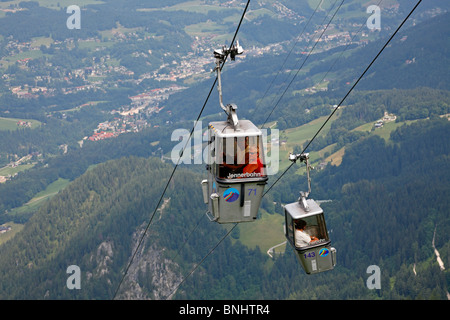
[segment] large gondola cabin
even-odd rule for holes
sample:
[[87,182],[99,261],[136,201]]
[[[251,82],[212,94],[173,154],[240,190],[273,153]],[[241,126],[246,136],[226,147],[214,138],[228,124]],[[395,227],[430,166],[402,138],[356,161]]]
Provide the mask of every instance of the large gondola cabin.
[[202,181],[204,200],[208,205],[210,219],[219,223],[229,223],[250,222],[256,220],[265,185],[268,180],[264,158],[263,138],[262,133],[251,121],[241,120],[236,128],[227,121],[211,122],[208,128],[209,137],[208,150],[207,179]]

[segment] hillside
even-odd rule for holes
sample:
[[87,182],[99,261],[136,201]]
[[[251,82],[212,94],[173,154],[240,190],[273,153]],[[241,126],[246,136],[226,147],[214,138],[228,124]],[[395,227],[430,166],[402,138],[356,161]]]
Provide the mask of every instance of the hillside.
[[[449,271],[440,271],[432,249],[433,233],[436,229],[435,243],[446,266],[450,263],[450,243],[448,237],[448,213],[450,190],[448,186],[448,133],[450,126],[446,119],[434,119],[399,128],[392,135],[395,146],[386,145],[382,139],[375,136],[361,141],[348,149],[339,168],[332,166],[314,176],[314,197],[331,196],[334,201],[324,205],[332,240],[338,251],[339,266],[333,271],[312,277],[304,275],[289,247],[273,261],[258,249],[248,249],[238,241],[234,245],[228,237],[200,267],[177,291],[175,299],[310,299],[365,299],[377,296],[383,299],[445,299]],[[153,212],[172,166],[161,164],[160,159],[123,158],[99,165],[81,176],[43,206],[13,239],[0,247],[1,299],[111,299],[140,237]],[[200,189],[191,186],[202,178],[198,175],[180,168],[164,197],[163,206],[156,213],[146,238],[118,294],[118,299],[165,299],[225,233],[226,229],[206,220]],[[268,198],[285,204],[294,199],[304,176],[292,175],[282,180]],[[382,268],[382,290],[373,292],[364,286],[365,269],[374,263]],[[76,264],[82,271],[81,290],[69,290],[65,285],[68,276],[66,267]],[[267,201],[263,207],[273,215],[280,207],[270,208]],[[281,229],[282,225],[271,225],[271,229]]]
[[[315,277],[303,277],[290,274],[294,258],[288,259],[290,247],[283,258],[276,259],[276,265],[289,275],[284,277],[287,283],[294,281],[290,297],[296,299],[348,299],[353,297],[391,299],[447,299],[450,280],[448,272],[450,240],[448,236],[449,218],[449,164],[448,160],[450,147],[447,137],[450,129],[449,120],[437,118],[400,127],[392,133],[389,142],[375,135],[359,139],[356,143],[348,145],[340,166],[329,166],[323,171],[313,172],[311,197],[318,200],[329,199],[333,202],[323,203],[330,235],[337,250],[338,266],[333,272]],[[305,177],[295,175],[291,169],[291,175],[286,175],[272,191],[269,200],[280,200],[284,204],[295,200],[296,191],[305,190]],[[365,287],[366,270],[369,265],[378,265],[381,270],[382,289],[370,291]],[[433,250],[434,231],[440,242],[439,251],[443,259],[446,270],[440,269]]]
[[[76,180],[45,204],[40,209],[28,222],[23,230],[10,241],[0,247],[2,258],[0,262],[0,299],[111,299],[124,269],[143,229],[158,202],[166,178],[171,170],[170,166],[162,164],[160,160],[129,158],[123,159],[99,165]],[[200,192],[197,188],[186,194],[180,186],[196,179],[192,173],[180,172],[169,187],[167,208],[156,213],[154,223],[150,230],[151,236],[144,246],[151,256],[150,263],[163,264],[165,268],[174,268],[174,276],[164,275],[168,279],[163,283],[155,273],[155,285],[147,280],[146,284],[156,288],[155,297],[160,297],[174,286],[180,277],[177,264],[163,261],[160,257],[164,250],[177,246],[186,234],[182,232],[183,226],[189,228],[203,211],[198,208]],[[69,291],[65,286],[67,277],[66,270],[70,265],[78,265],[82,271],[82,290]],[[160,219],[171,219],[174,224],[162,230],[158,223]],[[131,291],[126,295],[135,298],[141,297],[139,292]],[[153,274],[157,271],[148,266]]]
[[[238,106],[238,113],[241,118],[247,118],[261,125],[266,121],[277,121],[277,128],[282,129],[296,127],[319,117],[330,114],[329,107],[339,102],[382,47],[393,30],[380,39],[369,43],[365,46],[343,45],[324,51],[314,50],[304,65],[307,56],[294,50],[292,54],[276,54],[259,57],[245,58],[244,63],[230,63],[224,68],[223,79],[223,96],[225,102],[235,102]],[[349,103],[356,92],[362,91],[362,95],[375,90],[411,90],[423,87],[448,91],[449,77],[449,22],[450,13],[443,13],[416,25],[406,24],[383,52],[345,102]],[[172,95],[167,102],[175,106],[183,104],[183,108],[173,108],[171,116],[161,115],[168,120],[191,120],[203,104],[209,89],[211,81],[203,81],[191,86],[189,90]],[[207,117],[218,113],[216,92],[214,91],[202,115]],[[311,47],[314,42],[306,43],[301,42],[294,48],[299,50]],[[292,86],[287,87],[292,79]],[[387,107],[395,108],[394,104]],[[273,109],[273,115],[268,116]],[[368,99],[367,103],[374,103]]]
[[[425,86],[441,89],[449,90],[450,58],[449,50],[450,44],[450,13],[445,13],[434,18],[418,24],[412,27],[405,27],[396,37],[380,57],[377,62],[361,82],[358,88],[366,90],[377,89],[408,89]],[[335,87],[344,87],[347,81],[353,82],[354,76],[351,72],[362,72],[362,66],[367,65],[371,58],[383,45],[386,39],[380,39],[369,44],[345,59],[333,71],[338,72],[342,75]],[[326,63],[319,68],[327,68]]]

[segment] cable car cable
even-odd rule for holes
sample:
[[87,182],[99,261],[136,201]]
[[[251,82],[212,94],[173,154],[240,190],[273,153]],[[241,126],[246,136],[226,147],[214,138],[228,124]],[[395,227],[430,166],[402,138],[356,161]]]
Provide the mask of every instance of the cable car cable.
[[283,177],[286,172],[293,166],[294,162],[292,162],[288,167],[277,179],[264,193],[262,197],[264,197],[271,189],[281,178],[282,177]]
[[[320,6],[322,2],[323,1],[320,1],[312,14],[305,25],[301,33],[297,38],[297,39],[286,57],[282,65],[275,76],[272,80],[265,92],[260,100],[261,101],[263,101],[265,97],[283,68],[292,52],[295,47],[299,41],[304,32],[306,28],[309,24],[312,18],[315,14]],[[255,114],[258,108],[261,104],[260,102],[252,112],[253,113]]]
[[[314,49],[315,46],[321,38],[328,27],[331,21],[330,21],[321,35],[316,41],[316,42],[313,48],[312,48],[307,56],[303,62],[303,63],[297,72],[297,73],[293,78],[281,96],[279,100],[272,110],[269,115],[266,119],[264,123],[261,127],[262,128],[266,123],[268,119],[278,104],[281,99],[284,95],[292,82],[296,77],[299,72],[302,68],[304,64],[311,54]],[[326,19],[329,15],[329,14],[333,9],[337,2],[337,0],[334,3],[328,12],[325,16],[321,24],[321,27],[317,29],[314,33],[314,34],[318,32],[322,27],[323,26]],[[275,96],[272,101],[272,105],[273,104],[276,98]],[[287,76],[285,81],[286,81],[289,76]],[[321,2],[319,2],[320,6]],[[280,90],[278,91],[281,91],[281,87]],[[310,41],[312,40],[311,38]]]
[[319,41],[322,37],[342,5],[345,0],[342,0],[339,6],[335,12],[325,28],[322,32],[320,36],[316,41],[314,45],[310,51],[300,67],[287,86],[275,105],[267,117],[262,127],[266,124],[271,115],[280,102],[295,79],[306,62]]
[[[415,10],[422,1],[423,0],[419,0],[414,7],[398,27],[375,57],[368,66],[348,92],[341,101],[340,104],[341,104],[351,92],[364,75],[372,65],[386,47],[397,33],[403,25]],[[169,296],[173,295],[174,293],[181,285],[203,262],[218,246],[234,229],[237,225],[237,222],[227,233],[216,245],[191,271],[180,283],[175,289]],[[264,194],[263,197],[281,178],[292,166],[296,162],[292,162],[291,164],[271,186]],[[325,123],[318,131],[308,145],[304,148],[303,153],[314,139],[327,122],[332,116],[338,108],[337,106],[336,108],[328,118]]]
[[329,116],[310,141],[309,142],[302,152],[303,154],[305,151],[330,119],[339,108],[347,97],[359,82],[372,65],[377,59],[390,42],[400,29],[421,2],[423,0],[419,0],[411,11],[398,27],[381,49],[378,53],[373,59],[347,93],[342,99],[337,106]]
[[[364,22],[360,27],[358,31],[354,34],[350,41],[348,42],[343,51],[341,51],[339,55],[334,61],[322,78],[321,80],[316,83],[316,85],[317,85],[324,81],[327,76],[336,64],[342,57],[345,52],[347,51],[348,47],[352,44],[355,37],[360,33],[362,29],[366,24]],[[299,109],[300,110],[305,106],[306,102],[306,100],[303,100],[303,104],[302,105]],[[381,6],[380,5],[383,0],[380,0],[377,5],[377,6]],[[264,122],[263,127],[265,124]]]
[[[422,1],[423,0],[419,0],[414,7],[410,12],[404,19],[402,22],[384,45],[379,51],[377,55],[373,59],[347,93],[342,99],[337,106],[328,117],[306,146],[301,153],[304,153],[309,146],[326,124],[339,108],[351,92],[369,69],[380,55],[400,29]],[[293,161],[291,164],[271,186],[267,190],[263,195],[264,196],[280,179],[292,166],[294,163]]]
[[206,256],[204,256],[200,262],[196,264],[196,265],[190,272],[187,276],[183,278],[183,279],[176,287],[172,292],[172,293],[168,295],[167,299],[172,296],[181,285],[183,283],[184,283],[187,278],[194,273],[196,269],[200,266],[211,253],[222,243],[225,239],[234,229],[238,224],[239,223],[235,223],[234,225],[221,239],[208,253]]
[[[181,152],[176,165],[175,166],[162,193],[157,205],[152,215],[150,220],[145,229],[127,267],[121,280],[114,294],[113,299],[114,300],[124,280],[133,261],[138,250],[142,243],[151,224],[157,210],[171,181],[178,166],[181,158],[187,145],[190,140],[193,133],[201,116],[212,92],[215,86],[217,81],[217,76],[209,92],[205,101],[197,118],[184,147]],[[250,0],[248,0],[236,30],[234,34],[233,39],[230,46],[230,51],[235,40],[243,20],[246,12],[250,3]],[[227,53],[220,68],[222,69],[228,57]]]

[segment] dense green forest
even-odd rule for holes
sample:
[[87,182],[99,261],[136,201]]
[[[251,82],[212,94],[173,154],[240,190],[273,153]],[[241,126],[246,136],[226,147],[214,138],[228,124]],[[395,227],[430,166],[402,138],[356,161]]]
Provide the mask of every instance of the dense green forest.
[[[44,163],[37,164],[33,169],[20,173],[14,178],[6,184],[0,184],[0,223],[8,221],[25,222],[33,212],[22,214],[24,215],[11,215],[7,212],[14,208],[19,207],[31,199],[34,195],[59,178],[73,180],[85,172],[91,165],[95,165],[109,160],[131,155],[147,157],[153,155],[160,155],[162,150],[169,150],[173,147],[173,143],[170,138],[171,131],[158,130],[157,128],[149,128],[141,132],[122,135],[113,140],[105,140],[92,143],[86,143],[83,148],[70,148],[67,154],[51,158]],[[32,130],[27,130],[32,142],[34,140]],[[160,143],[152,145],[155,141]],[[57,139],[57,136],[52,137],[52,139]],[[17,137],[13,141],[17,141]]]

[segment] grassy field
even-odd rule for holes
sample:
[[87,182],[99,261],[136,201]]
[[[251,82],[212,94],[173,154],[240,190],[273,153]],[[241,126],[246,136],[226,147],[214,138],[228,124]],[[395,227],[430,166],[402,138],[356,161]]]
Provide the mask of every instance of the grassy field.
[[[390,135],[392,131],[393,131],[404,124],[408,125],[415,121],[411,121],[407,120],[409,121],[399,122],[385,122],[382,128],[376,128],[372,133],[379,136],[385,140],[387,142],[391,141],[390,140]],[[365,131],[369,132],[371,131],[373,127],[373,123],[368,123],[353,129],[356,131]]]
[[188,1],[177,4],[169,7],[159,8],[144,8],[136,10],[145,12],[152,11],[157,11],[162,10],[170,12],[171,11],[183,11],[197,13],[206,14],[210,11],[222,11],[233,10],[235,9],[226,8],[221,6],[215,5],[207,5],[202,2],[204,1],[196,0]]
[[31,51],[27,51],[21,52],[13,56],[10,56],[3,58],[2,67],[6,68],[10,66],[10,65],[14,65],[18,60],[29,59],[35,59],[40,58],[44,56],[49,56],[48,54],[44,54],[39,50],[29,50]]
[[61,190],[67,186],[70,182],[69,180],[60,178],[59,179],[49,185],[48,185],[46,189],[36,194],[32,199],[22,206],[18,208],[11,210],[11,214],[18,213],[33,212],[37,211],[40,206],[47,200],[58,193]]
[[[65,8],[71,5],[77,5],[80,7],[92,4],[99,4],[104,3],[103,1],[95,0],[79,0],[75,1],[71,0],[60,0],[56,1],[52,0],[34,0],[38,2],[40,6],[45,7],[52,9],[59,10],[62,8]],[[15,7],[19,5],[20,2],[23,2],[23,0],[11,0],[13,1],[8,1],[0,2],[0,9],[6,9],[10,7],[11,6]]]
[[[307,140],[310,140],[323,124],[328,116],[323,116],[304,125],[294,128],[287,129],[280,133],[280,144],[279,148],[280,166],[280,171],[284,170],[290,165],[290,161],[288,159],[289,153],[293,152],[295,146],[300,146],[304,145]],[[335,114],[319,133],[319,136],[323,136],[327,134],[330,128],[332,122],[336,120],[340,115],[341,111],[339,109]],[[317,158],[319,154],[312,152],[310,155],[310,159],[313,161]],[[281,144],[282,141],[286,141],[287,143]]]
[[227,33],[227,27],[218,23],[210,21],[206,21],[208,22],[203,22],[191,25],[185,27],[185,31],[188,35],[195,36],[207,36],[213,34],[220,34]]
[[[227,24],[239,21],[241,14],[241,7],[228,8],[223,6],[206,4],[202,1],[198,0],[193,0],[180,3],[175,5],[162,8],[141,8],[136,11],[148,12],[162,10],[167,12],[176,11],[182,11],[195,13],[208,14],[209,11],[213,11],[220,12],[223,17],[222,21],[208,21],[190,25],[185,27],[185,32],[192,36],[215,36],[216,41],[224,41],[229,39],[228,28]],[[246,19],[250,21],[261,16],[266,15],[272,16],[275,15],[273,11],[263,8],[253,10],[249,10],[246,15]]]
[[[301,146],[315,134],[328,116],[325,116],[304,125],[294,128],[287,129],[280,134],[280,141],[286,138],[286,144],[280,146],[280,171],[282,171],[290,165],[288,158],[289,154],[296,145]],[[405,124],[409,124],[415,121],[411,121],[397,122],[394,121],[390,122],[385,122],[383,127],[374,129],[374,122],[370,122],[353,129],[355,131],[364,131],[369,132],[374,135],[377,135],[384,139],[387,143],[390,143],[390,135],[392,131]],[[345,147],[342,148],[336,151],[325,158],[325,153],[330,153],[336,145],[334,144],[324,148],[322,150],[310,152],[310,161],[313,166],[315,161],[322,160],[337,166],[341,163],[343,155],[345,154]],[[339,117],[341,111],[339,109],[336,113],[325,126],[322,130],[319,135],[324,135],[329,131],[331,123]],[[304,168],[299,171],[304,173]]]
[[33,164],[21,164],[23,165],[19,165],[13,168],[8,166],[9,167],[6,167],[0,168],[0,176],[4,176],[13,175],[16,173],[27,170],[33,167],[35,165]]
[[5,130],[5,131],[9,130],[11,131],[16,130],[23,127],[17,125],[17,122],[20,121],[31,122],[31,128],[33,129],[38,127],[42,124],[39,121],[31,119],[26,119],[6,118],[0,117],[0,131]]
[[[283,232],[284,217],[278,214],[270,214],[263,212],[260,218],[254,222],[248,223],[242,223],[238,226],[240,234],[239,240],[248,247],[253,248],[257,246],[265,253],[270,248],[285,241],[284,230]],[[282,250],[279,247],[278,250]]]
[[96,106],[97,104],[106,102],[108,101],[89,101],[81,105],[70,109],[60,110],[59,110],[55,112],[61,113],[77,111],[81,110],[82,108]]
[[15,234],[16,234],[22,230],[24,226],[25,225],[19,224],[17,224],[13,222],[9,222],[1,225],[2,226],[10,226],[11,228],[11,230],[5,233],[1,234],[0,235],[0,245],[13,238]]
[[51,37],[35,37],[37,38],[33,38],[33,42],[29,45],[33,48],[38,48],[42,45],[44,45],[48,47],[55,42],[53,40]]

